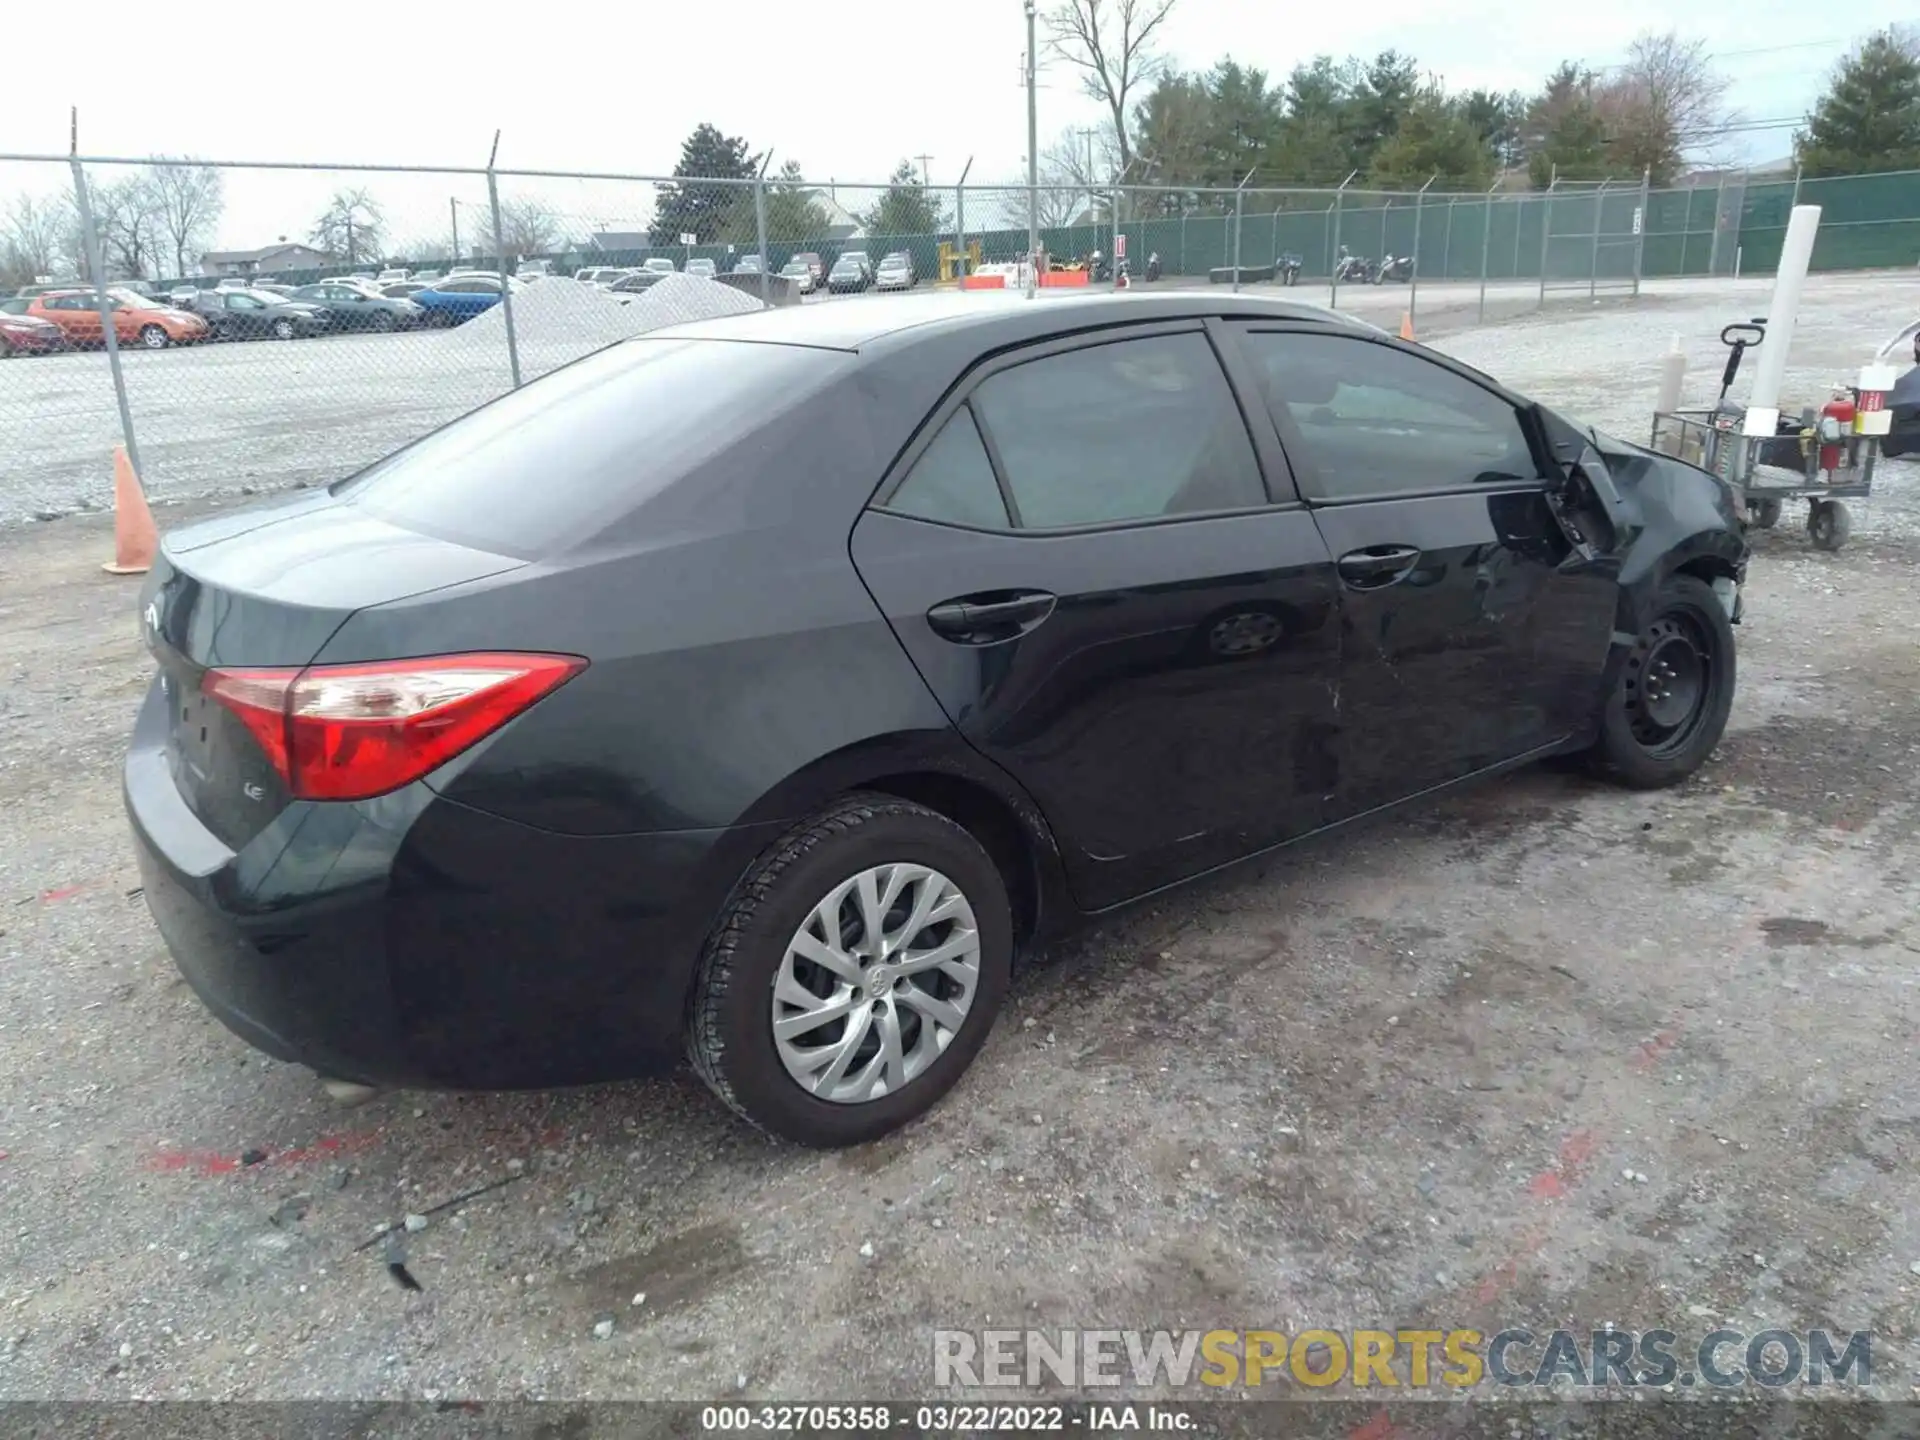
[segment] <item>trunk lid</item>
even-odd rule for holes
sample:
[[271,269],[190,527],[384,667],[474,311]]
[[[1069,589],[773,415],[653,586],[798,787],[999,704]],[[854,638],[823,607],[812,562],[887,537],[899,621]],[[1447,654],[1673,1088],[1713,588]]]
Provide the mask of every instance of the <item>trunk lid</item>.
[[142,598],[142,636],[156,659],[164,725],[141,738],[164,746],[169,770],[186,805],[227,847],[239,850],[291,802],[286,786],[254,735],[230,709],[202,692],[208,670],[297,669],[310,663],[339,626],[358,610],[520,568],[524,561],[406,530],[322,493],[262,511],[218,518],[168,536]]

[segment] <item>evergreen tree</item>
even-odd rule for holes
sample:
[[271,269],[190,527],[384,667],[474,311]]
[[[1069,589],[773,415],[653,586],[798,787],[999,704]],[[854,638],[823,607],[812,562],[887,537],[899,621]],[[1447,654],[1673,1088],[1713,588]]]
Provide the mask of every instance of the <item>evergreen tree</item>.
[[752,195],[750,187],[699,183],[714,180],[752,180],[758,169],[744,138],[726,136],[712,124],[701,123],[686,140],[672,180],[656,186],[656,217],[651,229],[652,244],[662,246],[679,244],[682,233],[694,233],[698,244],[710,244],[737,228],[737,211],[744,205],[752,233]]
[[869,235],[884,237],[935,235],[945,228],[943,208],[938,197],[927,190],[911,162],[903,160],[892,175],[885,193],[859,217]]
[[1827,91],[1815,105],[1805,130],[1796,135],[1796,157],[1808,177],[1920,169],[1920,41],[1913,32],[1892,28],[1873,34],[1836,67]]
[[1438,85],[1429,84],[1416,93],[1400,116],[1394,134],[1378,148],[1368,175],[1372,185],[1389,189],[1417,189],[1437,175],[1436,187],[1441,191],[1486,189],[1495,165],[1492,149],[1478,132],[1463,103],[1452,101]]

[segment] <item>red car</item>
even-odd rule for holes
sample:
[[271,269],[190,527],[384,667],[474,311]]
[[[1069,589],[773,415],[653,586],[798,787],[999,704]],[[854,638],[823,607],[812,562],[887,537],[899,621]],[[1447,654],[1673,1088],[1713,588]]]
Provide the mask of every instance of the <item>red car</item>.
[[[152,350],[202,340],[210,333],[207,322],[195,314],[153,300],[130,289],[115,286],[107,291],[118,343],[123,346],[137,344]],[[71,344],[87,346],[104,345],[99,298],[95,291],[74,289],[46,293],[32,299],[26,312],[59,326]]]
[[17,355],[55,353],[69,348],[65,333],[56,325],[41,318],[23,313],[27,302],[19,299],[0,306],[0,359],[11,358]]

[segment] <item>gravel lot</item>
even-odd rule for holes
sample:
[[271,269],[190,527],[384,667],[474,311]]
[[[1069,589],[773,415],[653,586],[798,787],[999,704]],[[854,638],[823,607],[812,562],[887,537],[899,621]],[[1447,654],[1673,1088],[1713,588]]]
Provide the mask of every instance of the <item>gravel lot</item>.
[[[1758,545],[1732,731],[1704,774],[1678,792],[1636,797],[1548,769],[1315,843],[1129,913],[1035,959],[974,1071],[930,1118],[876,1146],[828,1156],[772,1144],[728,1119],[690,1079],[521,1096],[389,1095],[347,1112],[328,1105],[307,1073],[254,1055],[204,1014],[169,963],[137,897],[116,789],[123,738],[148,676],[131,613],[135,584],[102,576],[104,515],[0,532],[0,1397],[878,1397],[928,1394],[935,1326],[1531,1326],[1873,1328],[1881,1392],[1907,1399],[1920,1320],[1920,1098],[1911,1087],[1920,870],[1920,466],[1891,464],[1839,556],[1810,550],[1796,508]],[[401,436],[500,385],[504,369],[475,362],[423,399],[385,370],[350,378],[333,354],[425,355],[444,335],[133,356],[136,388],[173,367],[227,380],[270,364],[286,389],[233,416],[215,457],[176,493],[275,484],[340,467],[339,437]],[[1487,329],[1433,327],[1443,346],[1578,414],[1638,436],[1669,335],[1681,334],[1704,387],[1722,322],[1764,309],[1765,283],[1658,286],[1636,306],[1571,304]],[[102,495],[99,459],[68,439],[100,398],[97,356],[0,370],[0,423],[14,424],[23,386],[56,443],[5,460],[8,496]],[[1789,385],[1816,398],[1920,305],[1914,280],[1844,276],[1813,283]],[[397,1286],[372,1235],[412,1213],[429,1220],[406,1240],[418,1294]]]

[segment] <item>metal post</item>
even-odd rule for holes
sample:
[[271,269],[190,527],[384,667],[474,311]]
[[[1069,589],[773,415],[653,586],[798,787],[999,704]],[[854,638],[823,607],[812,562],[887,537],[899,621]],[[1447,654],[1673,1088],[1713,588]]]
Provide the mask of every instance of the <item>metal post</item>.
[[1800,195],[1802,179],[1802,165],[1797,162],[1795,167],[1791,205],[1797,207],[1800,203]]
[[1331,277],[1330,286],[1330,306],[1337,308],[1340,260],[1339,251],[1343,210],[1344,190],[1358,174],[1356,169],[1350,173],[1337,189],[1334,211],[1332,247],[1329,252]]
[[1185,246],[1187,213],[1184,197],[1181,202],[1180,221],[1179,262],[1179,273],[1184,276],[1187,272],[1185,261]]
[[1241,282],[1240,270],[1241,264],[1241,229],[1243,209],[1243,180],[1242,187],[1236,187],[1234,205],[1234,232],[1231,252],[1233,269],[1232,288],[1234,293],[1239,293]]
[[1544,308],[1547,286],[1547,273],[1554,197],[1557,186],[1557,174],[1552,178],[1547,195],[1546,211],[1543,218],[1539,281],[1539,305]]
[[1650,166],[1643,168],[1643,179],[1640,191],[1638,218],[1636,228],[1633,267],[1633,295],[1637,298],[1640,292],[1643,269],[1644,241],[1650,220]]
[[759,289],[763,305],[771,305],[770,253],[765,212],[765,177],[774,153],[771,147],[764,157],[753,184],[753,199],[759,260]]
[[82,164],[76,153],[71,161],[76,206],[80,219],[87,262],[91,271],[113,386],[126,450],[136,476],[145,478],[138,449],[117,339],[117,328],[112,311],[101,248]]
[[1486,199],[1483,204],[1483,239],[1480,263],[1480,278],[1479,303],[1477,323],[1484,324],[1489,261],[1489,254],[1493,197],[1498,188],[1498,180],[1490,188]]
[[764,167],[762,173],[755,178],[753,192],[757,243],[759,258],[759,289],[763,304],[771,304],[770,261],[766,217]]
[[493,237],[496,250],[496,267],[501,285],[511,379],[514,389],[520,388],[522,380],[512,302],[511,280],[507,268],[496,176],[494,167],[500,133],[497,129],[486,173],[491,213]]
[[967,255],[965,209],[965,182],[970,171],[973,157],[969,156],[956,185],[956,234],[958,274],[963,277],[967,272]]
[[458,200],[454,197],[449,197],[452,239],[452,260],[456,267],[460,257],[458,222]]
[[1442,280],[1450,279],[1450,256],[1451,234],[1453,228],[1456,199],[1450,196],[1448,202],[1447,228],[1443,242],[1443,258],[1440,276]]
[[1027,36],[1026,71],[1028,147],[1028,231],[1029,239],[1028,262],[1029,281],[1027,293],[1029,299],[1035,295],[1038,283],[1037,269],[1039,244],[1037,219],[1038,203],[1037,119],[1036,46],[1036,0],[1026,0],[1025,9]]
[[1416,197],[1416,213],[1412,251],[1412,264],[1409,277],[1410,290],[1408,316],[1417,333],[1417,291],[1420,266],[1420,244],[1425,193],[1438,178],[1437,171],[1418,191]]
[[1721,171],[1716,196],[1715,213],[1710,245],[1709,268],[1709,276],[1719,275],[1718,258],[1720,246],[1720,234],[1724,219],[1724,195],[1726,183],[1726,171]]
[[1590,300],[1597,296],[1597,271],[1602,215],[1608,182],[1604,179],[1594,197],[1594,217],[1591,238],[1590,265]]

